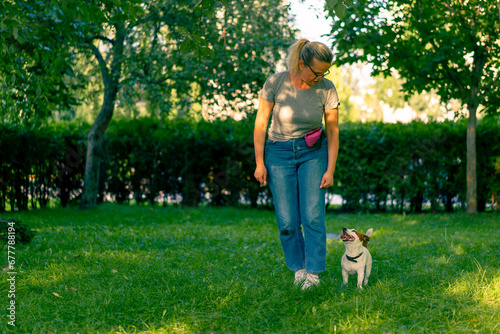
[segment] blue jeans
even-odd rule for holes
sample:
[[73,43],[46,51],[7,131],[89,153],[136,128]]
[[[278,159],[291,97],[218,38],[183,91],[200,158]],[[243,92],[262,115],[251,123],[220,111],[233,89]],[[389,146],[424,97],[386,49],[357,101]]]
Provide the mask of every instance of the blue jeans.
[[320,189],[322,177],[327,169],[328,156],[326,140],[323,141],[319,150],[307,146],[304,139],[292,139],[284,142],[278,142],[267,140],[265,150],[265,165],[267,169],[267,180],[272,193],[276,216],[279,229],[281,242],[288,268],[293,271],[305,268],[307,272],[316,274],[326,270],[326,237],[325,214],[325,201],[326,189]]

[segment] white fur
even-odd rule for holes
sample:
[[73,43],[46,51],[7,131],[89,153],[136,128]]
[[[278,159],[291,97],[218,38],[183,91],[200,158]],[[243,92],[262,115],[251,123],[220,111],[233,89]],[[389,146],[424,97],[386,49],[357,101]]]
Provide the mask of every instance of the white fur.
[[[362,290],[362,285],[367,285],[372,266],[372,258],[368,249],[361,244],[363,243],[353,229],[343,229],[343,234],[347,235],[354,238],[354,240],[344,241],[344,243],[346,250],[341,260],[343,283],[347,285],[348,283],[348,274],[352,275],[357,274],[357,287]],[[362,255],[354,260],[358,262],[353,262],[347,259],[347,255],[352,258],[356,257],[362,253]],[[371,237],[373,233],[373,229],[369,229],[366,233],[366,237]]]

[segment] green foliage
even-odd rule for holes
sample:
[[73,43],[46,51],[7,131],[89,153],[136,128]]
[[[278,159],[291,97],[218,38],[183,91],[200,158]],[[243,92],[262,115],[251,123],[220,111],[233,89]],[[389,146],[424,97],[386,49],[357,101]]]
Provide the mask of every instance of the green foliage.
[[[210,122],[178,119],[162,122],[149,118],[134,120],[122,119],[111,122],[104,141],[100,179],[100,202],[107,197],[120,203],[131,201],[155,203],[176,199],[180,195],[185,206],[208,202],[212,205],[238,205],[241,196],[256,207],[259,197],[265,202],[269,195],[266,188],[261,188],[254,178],[253,125],[252,119],[237,122],[229,119]],[[462,144],[466,135],[466,123],[449,122],[431,123],[414,122],[407,124],[361,123],[343,123],[340,127],[341,141],[334,186],[328,191],[341,195],[344,201],[342,209],[346,211],[423,211],[425,202],[435,211],[454,211],[457,204],[461,204],[465,197],[465,149]],[[86,155],[85,138],[90,124],[56,123],[37,130],[30,130],[17,126],[0,126],[0,145],[5,148],[0,154],[0,210],[46,207],[51,199],[59,198],[63,205],[78,200],[83,186],[82,178]],[[500,156],[499,119],[487,117],[480,121],[478,128],[478,201],[480,210],[484,210],[492,195],[499,192],[500,177],[497,160]]]
[[8,206],[12,210],[25,210],[29,208],[46,207],[50,200],[57,197],[65,205],[74,191],[81,188],[84,164],[82,164],[83,155],[81,147],[87,127],[76,124],[61,123],[52,127],[46,126],[33,129],[27,129],[19,125],[0,125],[0,144],[3,148],[0,152],[0,211],[5,211]]
[[477,169],[478,175],[478,202],[480,206],[484,206],[487,203],[495,204],[492,196],[496,196],[496,210],[499,210],[498,204],[498,197],[500,194],[500,156],[495,152],[500,152],[500,140],[497,138],[498,134],[498,129],[496,128],[499,124],[498,119],[490,118],[486,118],[482,120],[480,125],[476,131],[481,132],[478,135],[477,147],[488,148],[488,150],[483,153],[478,153],[477,160],[478,165]]
[[276,64],[282,60],[284,51],[294,40],[294,32],[290,27],[286,18],[287,7],[280,0],[250,1],[229,1],[224,6],[220,3],[213,3],[210,8],[199,12],[206,3],[193,0],[157,4],[148,9],[158,17],[139,27],[129,37],[128,58],[123,85],[123,93],[120,97],[124,108],[134,108],[138,100],[146,102],[149,114],[163,116],[174,114],[183,115],[193,110],[194,105],[217,106],[224,110],[240,111],[247,114],[253,113],[255,108],[253,102],[267,77],[273,72]]
[[[38,125],[47,117],[57,112],[64,119],[82,102],[93,103],[98,100],[95,93],[87,94],[86,90],[109,88],[113,66],[123,66],[119,82],[119,107],[128,110],[136,108],[137,101],[147,103],[148,114],[165,116],[174,113],[182,114],[192,109],[192,105],[215,104],[225,108],[238,106],[246,113],[253,113],[253,105],[246,102],[253,98],[282,56],[283,50],[294,41],[294,32],[289,26],[285,13],[287,7],[277,0],[241,1],[173,1],[105,0],[99,1],[53,0],[48,7],[45,1],[3,1],[0,7],[3,17],[0,21],[0,103],[3,121]],[[125,39],[123,57],[114,52],[118,45],[117,30],[124,31]],[[96,78],[104,82],[100,86],[94,82]],[[94,112],[100,108],[95,102]]]
[[[22,222],[18,219],[14,219],[5,217],[0,217],[0,241],[3,241],[4,246],[10,240],[14,240],[14,243],[9,244],[15,249],[15,245],[20,243],[24,244],[28,244],[32,239],[35,235],[28,225]],[[12,235],[14,239],[10,239],[8,235]]]
[[151,203],[182,195],[184,205],[195,205],[204,200],[207,193],[210,197],[212,205],[237,205],[241,192],[255,205],[257,204],[258,184],[253,178],[253,148],[252,135],[253,127],[251,122],[236,122],[231,120],[211,122],[202,121],[198,122],[179,120],[159,123],[150,119],[134,120],[122,120],[110,124],[109,134],[104,148],[107,153],[103,162],[107,178],[108,190],[119,189],[115,194],[118,202],[127,201],[130,191],[134,191],[134,197],[138,202],[147,200]]
[[406,211],[405,202],[410,204],[410,211],[421,211],[423,200],[429,200],[433,210],[439,210],[438,201],[445,204],[447,211],[453,211],[452,200],[456,196],[463,196],[465,189],[464,170],[465,150],[458,145],[465,136],[466,125],[462,122],[427,123],[413,122],[407,125],[375,123],[354,123],[341,125],[341,142],[339,154],[338,171],[336,178],[339,182],[338,192],[344,199],[346,208],[350,210],[369,209],[385,210],[387,202],[391,210]]
[[[374,234],[368,245],[374,261],[370,281],[361,293],[352,283],[342,288],[340,260],[345,248],[339,240],[328,241],[327,271],[321,274],[322,285],[318,289],[304,292],[293,285],[293,273],[286,268],[274,213],[270,211],[227,208],[162,208],[105,204],[96,210],[84,211],[68,208],[16,213],[14,217],[29,223],[38,233],[29,245],[16,247],[17,267],[23,270],[16,281],[17,318],[15,332],[5,321],[0,324],[0,332],[33,333],[212,333],[461,333],[493,333],[497,331],[500,288],[498,216],[489,214],[468,216],[464,214],[410,215],[366,215],[326,214],[327,232],[339,233],[343,227],[355,228],[362,232],[374,227]],[[1,284],[0,294],[7,296],[8,284]]]
[[352,6],[354,1],[350,0],[326,0],[326,7],[329,11],[331,16],[336,15],[342,21],[345,17],[347,8]]
[[73,41],[79,38],[80,28],[79,22],[75,22],[77,12],[86,5],[73,7],[70,1],[53,0],[51,6],[47,6],[45,1],[2,1],[0,8],[1,15],[0,28],[0,97],[3,121],[38,124],[54,110],[70,108],[78,103],[71,91],[81,88],[85,79],[73,71],[75,58],[72,52]]
[[396,69],[404,80],[403,90],[408,93],[436,90],[442,101],[459,100],[474,113],[478,105],[482,105],[486,113],[497,113],[500,100],[499,60],[497,56],[500,52],[500,28],[497,4],[496,0],[476,0],[465,3],[456,0],[444,2],[436,1],[399,0],[381,1],[357,0],[354,7],[348,9],[344,21],[336,20],[332,28],[334,43],[339,51],[338,64],[365,61],[373,64],[374,74],[391,75],[391,70]]

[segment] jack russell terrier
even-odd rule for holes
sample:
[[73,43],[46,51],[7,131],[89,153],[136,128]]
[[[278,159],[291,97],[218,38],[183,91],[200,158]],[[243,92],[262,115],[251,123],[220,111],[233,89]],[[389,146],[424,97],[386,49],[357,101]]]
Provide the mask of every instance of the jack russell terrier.
[[373,229],[369,229],[366,233],[366,235],[358,232],[354,229],[343,228],[340,238],[344,243],[346,250],[341,260],[343,282],[346,286],[348,283],[348,276],[349,274],[353,275],[357,273],[357,287],[362,290],[362,286],[367,284],[371,272],[372,264],[372,258],[370,253],[366,247],[369,240],[373,233]]

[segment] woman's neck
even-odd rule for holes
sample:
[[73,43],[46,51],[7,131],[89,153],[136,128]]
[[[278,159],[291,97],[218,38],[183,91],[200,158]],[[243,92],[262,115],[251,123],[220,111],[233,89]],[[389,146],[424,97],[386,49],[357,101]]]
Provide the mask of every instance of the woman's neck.
[[301,79],[300,75],[291,71],[289,71],[289,76],[290,80],[294,87],[300,90],[304,90],[308,89],[312,87],[312,85],[308,85],[305,81]]

